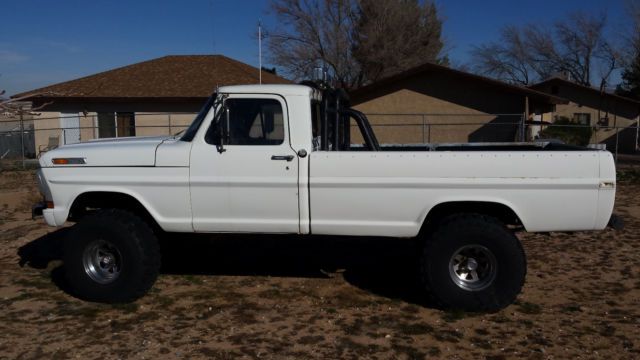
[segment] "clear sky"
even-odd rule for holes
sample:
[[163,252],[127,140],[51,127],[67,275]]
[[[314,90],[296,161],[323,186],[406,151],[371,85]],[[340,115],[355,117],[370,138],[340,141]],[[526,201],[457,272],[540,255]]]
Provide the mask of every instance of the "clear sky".
[[[257,24],[260,18],[267,27],[274,23],[273,16],[264,12],[268,9],[268,0],[77,0],[17,0],[2,2],[2,20],[0,24],[0,89],[5,89],[8,95],[171,54],[222,54],[258,67]],[[607,11],[612,32],[624,18],[624,0],[538,0],[526,1],[504,0],[436,0],[444,20],[444,33],[449,45],[447,52],[455,65],[470,62],[469,53],[472,45],[495,40],[502,25],[536,22],[546,24],[562,18],[567,12],[578,8],[588,12]]]

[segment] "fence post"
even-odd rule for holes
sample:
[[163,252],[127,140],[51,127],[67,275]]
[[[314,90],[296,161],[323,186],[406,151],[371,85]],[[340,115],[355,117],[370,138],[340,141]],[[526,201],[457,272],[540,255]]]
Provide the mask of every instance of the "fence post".
[[423,144],[426,144],[426,115],[424,114],[422,115],[423,125],[423,132],[422,136],[423,140]]
[[640,124],[640,116],[638,116],[636,120],[636,136],[635,147],[635,151],[640,151],[639,142]]
[[526,113],[525,111],[522,115],[521,122],[521,129],[520,140],[521,142],[525,142],[526,140],[526,134],[525,136],[526,128],[525,124],[526,120]]
[[168,113],[168,119],[169,135],[173,134],[172,133],[172,126],[171,117],[171,113]]
[[619,134],[618,127],[615,127],[616,133],[616,137],[615,154],[615,162],[617,165],[618,157],[618,150],[619,138]]
[[118,131],[117,116],[117,112],[114,112],[114,124],[115,134],[114,134],[117,139],[118,136]]
[[97,127],[96,116],[94,115],[92,115],[92,119],[93,135],[93,139],[95,139],[97,138],[96,127]]
[[21,143],[21,157],[22,167],[24,170],[25,165],[25,161],[24,144],[24,122],[22,108],[20,110],[20,123]]

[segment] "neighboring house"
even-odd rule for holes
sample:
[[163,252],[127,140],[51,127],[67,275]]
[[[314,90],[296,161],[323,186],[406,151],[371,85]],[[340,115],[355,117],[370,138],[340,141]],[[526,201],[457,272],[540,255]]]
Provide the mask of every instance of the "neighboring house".
[[[485,77],[433,64],[425,64],[358,89],[350,93],[351,105],[368,116],[381,143],[458,142],[505,142],[521,140],[524,121],[533,119],[551,121],[556,104],[569,103],[565,99],[531,89],[509,84]],[[388,126],[394,124],[399,126]]]
[[[558,78],[553,78],[531,86],[529,88],[569,100],[568,104],[559,104],[556,108],[556,115],[569,118],[580,124],[592,126],[595,130],[590,142],[606,144],[608,150],[615,151],[617,139],[618,152],[629,153],[637,151],[638,131],[638,123],[640,112],[640,101],[627,98],[606,92],[602,92],[595,88],[585,86],[566,80]],[[616,129],[610,127],[622,127],[616,137]]]
[[[35,107],[51,102],[40,111],[34,122],[35,132],[35,148],[49,147],[52,142],[67,144],[96,138],[153,135],[164,135],[182,130],[189,125],[206,100],[218,86],[241,84],[254,84],[259,82],[259,73],[257,68],[221,55],[182,55],[163,57],[123,67],[14,95],[13,98],[35,93],[31,100]],[[288,84],[293,82],[262,70],[262,82],[269,84]]]

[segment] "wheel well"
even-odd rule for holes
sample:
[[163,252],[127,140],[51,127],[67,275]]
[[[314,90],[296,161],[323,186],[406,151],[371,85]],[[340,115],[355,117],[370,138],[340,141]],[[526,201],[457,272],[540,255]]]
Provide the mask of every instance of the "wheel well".
[[474,213],[492,216],[500,220],[506,225],[511,225],[522,226],[522,222],[514,211],[509,207],[503,204],[491,202],[471,201],[458,201],[442,203],[437,205],[430,210],[422,225],[421,233],[432,229],[444,218],[451,215],[459,213]]
[[137,199],[130,195],[116,192],[87,192],[78,196],[74,201],[70,209],[69,220],[76,221],[80,219],[93,209],[102,209],[111,208],[129,211],[139,217],[149,225],[154,231],[160,227],[155,220],[143,205]]

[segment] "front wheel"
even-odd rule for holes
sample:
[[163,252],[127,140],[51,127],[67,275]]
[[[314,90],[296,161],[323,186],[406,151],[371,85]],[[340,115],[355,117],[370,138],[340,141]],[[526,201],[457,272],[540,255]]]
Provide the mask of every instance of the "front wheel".
[[512,303],[524,284],[526,272],[526,258],[520,242],[515,235],[498,220],[492,217],[476,214],[460,214],[444,219],[437,229],[426,240],[421,259],[421,273],[423,282],[428,291],[440,305],[452,308],[458,308],[470,311],[483,311],[494,312]]
[[114,209],[105,209],[84,218],[71,229],[65,243],[64,262],[66,280],[73,294],[86,300],[111,303],[130,302],[144,295],[154,283],[160,268],[160,252],[156,238],[152,230],[137,216],[126,211]]

